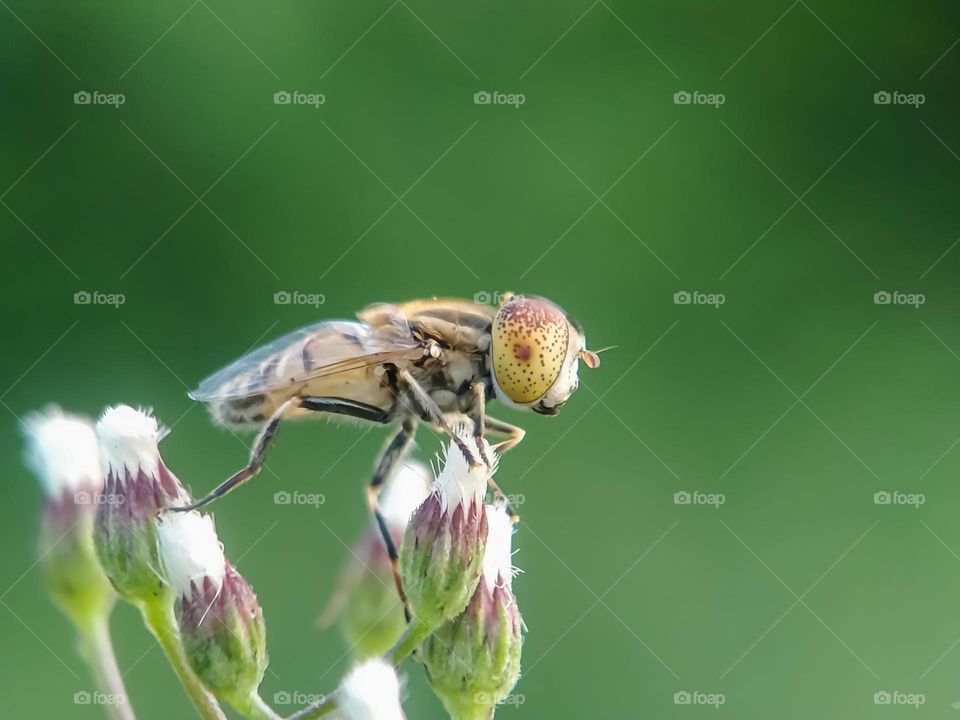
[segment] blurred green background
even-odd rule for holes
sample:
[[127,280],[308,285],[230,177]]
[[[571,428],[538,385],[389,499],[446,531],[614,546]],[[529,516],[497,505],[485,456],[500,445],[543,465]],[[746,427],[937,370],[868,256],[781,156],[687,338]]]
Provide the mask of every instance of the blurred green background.
[[[149,405],[174,430],[162,445],[170,466],[199,493],[242,465],[248,451],[237,438],[214,427],[184,391],[252,345],[323,317],[345,317],[372,301],[517,290],[548,295],[584,322],[592,346],[616,345],[556,419],[495,412],[528,428],[527,440],[501,465],[500,485],[524,496],[514,562],[525,571],[514,584],[529,629],[517,699],[497,717],[944,717],[960,695],[960,449],[960,303],[958,86],[960,13],[955,3],[657,2],[446,3],[423,0],[262,4],[208,0],[143,4],[3,1],[0,10],[3,151],[0,157],[1,454],[7,480],[0,527],[0,694],[5,717],[100,717],[102,709],[74,705],[73,694],[91,687],[66,623],[46,599],[34,560],[40,491],[22,466],[17,416],[52,401],[91,414],[115,402]],[[263,693],[329,691],[350,663],[341,637],[314,626],[346,549],[366,522],[362,490],[384,432],[304,422],[284,429],[262,478],[216,507],[221,538],[265,606],[272,662]],[[160,652],[129,607],[113,616],[120,662],[141,719],[192,716]],[[442,717],[419,666],[408,665],[409,717]],[[280,489],[326,494],[320,508],[273,505]],[[922,693],[922,707],[878,707],[875,692]],[[875,492],[923,493],[921,507],[875,504]],[[724,694],[721,708],[677,704],[677,692]],[[479,91],[524,94],[522,106],[474,104]],[[73,303],[81,291],[124,294],[121,307]],[[321,307],[273,303],[281,291],[323,294]],[[73,103],[80,91],[124,94],[122,106]],[[722,493],[723,506],[675,503],[675,492]],[[875,292],[922,293],[923,305],[876,304]],[[273,103],[282,91],[325,95],[322,106]],[[676,304],[676,292],[723,294],[723,305]],[[875,92],[923,94],[923,105],[875,103]],[[674,102],[677,92],[723,94],[722,106]],[[430,457],[442,441],[422,430],[419,454]]]

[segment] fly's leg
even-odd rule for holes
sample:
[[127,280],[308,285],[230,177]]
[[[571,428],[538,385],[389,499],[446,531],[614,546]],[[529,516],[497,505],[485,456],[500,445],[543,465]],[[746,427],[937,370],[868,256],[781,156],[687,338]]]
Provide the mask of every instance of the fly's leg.
[[378,458],[373,476],[367,490],[367,502],[376,522],[390,560],[395,584],[404,609],[405,618],[409,623],[411,616],[398,567],[398,552],[384,517],[379,507],[378,499],[384,483],[404,459],[412,443],[417,429],[417,420],[412,417],[406,417],[400,427],[386,445]]
[[386,423],[389,419],[388,414],[378,407],[341,398],[329,397],[303,397],[291,399],[283,403],[272,415],[255,440],[248,465],[237,472],[203,498],[189,505],[167,508],[171,511],[187,511],[199,509],[222,497],[241,485],[247,482],[259,473],[271,444],[276,436],[285,412],[294,407],[298,407],[311,411],[338,414],[379,423]]
[[443,414],[442,410],[411,374],[407,369],[398,369],[398,378],[409,391],[412,400],[417,409],[422,413],[425,419],[439,427],[448,434],[466,459],[470,467],[478,467],[480,464],[466,442],[453,431]]
[[485,433],[485,413],[486,385],[482,382],[477,382],[472,385],[471,390],[474,400],[474,431],[473,429],[474,440],[482,460],[488,469],[492,467],[491,463],[487,456],[483,441]]
[[506,440],[499,442],[491,448],[500,455],[512,449],[522,441],[526,433],[524,429],[501,420],[491,417],[486,417],[486,429],[492,432],[509,436]]
[[[500,455],[516,446],[523,438],[526,431],[521,428],[492,417],[485,417],[485,430],[492,432],[509,435],[508,439],[490,447]],[[488,485],[494,493],[495,497],[506,500],[506,496],[494,480],[491,477],[488,481]],[[514,523],[519,520],[519,516],[509,502],[507,502],[506,509]]]

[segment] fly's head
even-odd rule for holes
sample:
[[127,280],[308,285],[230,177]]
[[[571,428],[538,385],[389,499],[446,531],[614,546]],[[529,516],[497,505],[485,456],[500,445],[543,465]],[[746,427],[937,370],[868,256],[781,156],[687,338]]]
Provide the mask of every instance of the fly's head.
[[544,415],[554,415],[578,387],[578,368],[581,360],[590,368],[599,367],[599,358],[597,354],[586,349],[583,329],[560,308],[546,299],[532,296],[512,295],[497,311],[492,327],[490,351],[496,396],[505,404],[520,408],[527,408]]

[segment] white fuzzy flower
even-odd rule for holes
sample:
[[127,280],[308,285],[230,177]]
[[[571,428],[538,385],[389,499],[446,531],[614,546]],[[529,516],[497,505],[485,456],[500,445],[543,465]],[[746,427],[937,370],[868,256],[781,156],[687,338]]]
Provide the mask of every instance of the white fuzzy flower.
[[97,441],[92,422],[86,417],[65,413],[58,407],[52,406],[42,411],[32,414],[24,420],[24,432],[29,442],[25,458],[26,464],[40,479],[48,497],[57,498],[65,492],[99,489],[104,484]]
[[487,504],[488,533],[486,546],[484,555],[482,577],[491,593],[496,585],[505,585],[509,588],[512,583],[512,578],[515,573],[512,563],[512,545],[513,521],[507,511],[505,503]]
[[191,581],[200,586],[204,577],[209,577],[217,589],[223,584],[226,563],[223,548],[216,533],[212,517],[195,511],[183,513],[166,513],[157,524],[159,553],[167,580],[178,597],[191,594]]
[[136,409],[127,405],[120,405],[106,409],[97,423],[96,431],[100,441],[102,462],[105,472],[113,471],[120,479],[127,473],[135,475],[139,467],[148,475],[157,476],[160,459],[158,445],[165,433],[157,421],[148,411]]
[[430,471],[424,464],[414,460],[407,460],[388,480],[379,501],[379,508],[389,526],[402,531],[406,526],[411,515],[430,493],[432,478]]
[[345,677],[340,686],[340,707],[347,720],[403,720],[404,716],[400,703],[400,684],[394,668],[383,660],[374,659],[357,666]]
[[486,456],[494,466],[489,470],[482,462],[472,432],[465,424],[454,428],[455,435],[469,447],[479,465],[471,467],[456,442],[452,440],[446,450],[445,457],[441,459],[443,466],[436,479],[433,488],[440,496],[441,506],[445,512],[452,512],[458,505],[465,506],[472,502],[481,501],[487,489],[487,482],[496,470],[497,457],[485,439],[481,440]]

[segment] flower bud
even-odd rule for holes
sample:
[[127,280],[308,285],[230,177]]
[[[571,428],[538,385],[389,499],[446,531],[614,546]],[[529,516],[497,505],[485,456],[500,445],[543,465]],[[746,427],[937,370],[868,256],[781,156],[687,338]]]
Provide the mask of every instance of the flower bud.
[[121,596],[130,601],[150,602],[164,592],[163,579],[159,573],[156,532],[157,511],[166,507],[186,504],[190,497],[178,480],[166,467],[159,454],[158,443],[164,434],[155,418],[144,412],[122,405],[105,410],[96,427],[106,479],[102,493],[98,500],[94,536],[98,557],[108,577]]
[[374,659],[357,666],[344,678],[338,691],[338,702],[341,714],[347,720],[405,720],[400,701],[400,684],[393,666],[381,660]]
[[225,558],[211,518],[196,512],[167,514],[158,524],[159,549],[164,571],[176,598],[175,611],[185,655],[194,673],[215,696],[229,702],[241,712],[247,712],[255,698],[268,663],[263,615],[252,588]]
[[52,406],[44,411],[29,415],[24,422],[28,446],[25,459],[27,466],[40,478],[46,497],[42,519],[39,543],[40,561],[49,591],[57,604],[78,626],[88,626],[97,619],[106,617],[115,600],[115,595],[96,557],[93,540],[94,504],[103,481],[98,445],[92,422],[87,418],[63,413],[58,407]]
[[460,616],[440,627],[422,645],[423,658],[433,688],[455,720],[491,718],[496,705],[504,700],[513,689],[519,676],[522,639],[522,622],[512,590],[511,540],[512,521],[503,505],[488,506],[489,533],[484,557],[482,577],[465,610]]
[[[351,550],[340,578],[339,587],[319,621],[324,628],[339,616],[339,624],[353,655],[359,659],[382,655],[394,645],[406,627],[402,604],[397,593],[391,564],[381,532],[375,521],[371,521],[363,535]],[[417,461],[408,461],[389,477],[380,496],[379,507],[395,545],[399,548],[406,527],[411,515],[430,493],[431,475],[427,467]]]
[[[409,605],[417,623],[423,628],[431,630],[462,613],[479,580],[487,534],[487,519],[483,498],[491,472],[483,464],[472,467],[456,444],[452,441],[446,453],[444,465],[434,484],[433,491],[414,513],[405,532],[399,558],[400,570]],[[458,428],[457,432],[465,442],[474,442],[465,428]],[[486,457],[495,457],[486,445]]]

